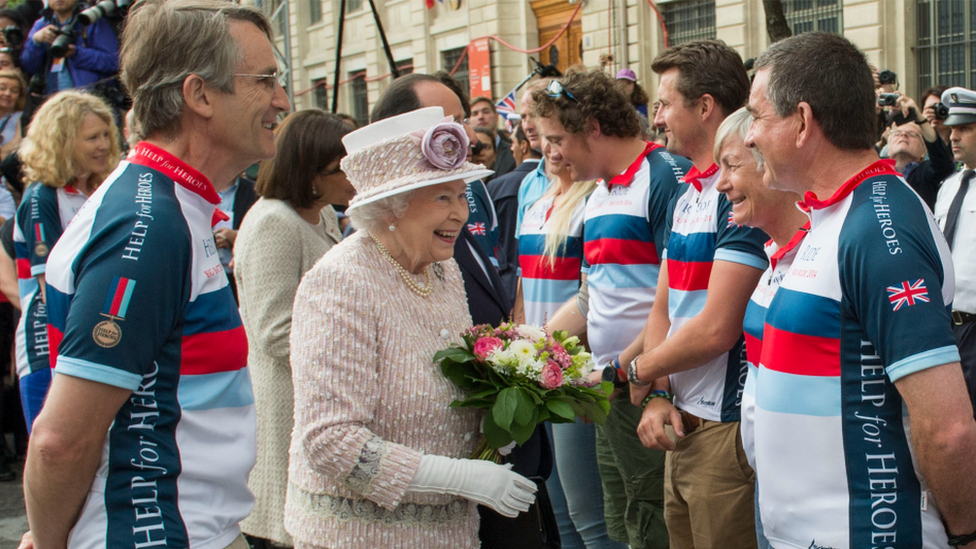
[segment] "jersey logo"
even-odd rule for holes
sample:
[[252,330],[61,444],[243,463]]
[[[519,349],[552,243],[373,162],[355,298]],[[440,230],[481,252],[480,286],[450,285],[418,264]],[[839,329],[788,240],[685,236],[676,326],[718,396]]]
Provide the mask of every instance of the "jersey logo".
[[734,221],[734,215],[732,211],[730,210],[728,214],[727,227],[728,228],[730,228],[734,226],[739,226]]
[[477,235],[482,235],[482,236],[486,234],[486,230],[485,223],[478,222],[467,225],[468,229],[472,234]]
[[893,307],[893,311],[897,311],[903,306],[911,306],[916,304],[916,302],[930,302],[925,284],[923,279],[918,279],[914,281],[905,281],[898,285],[886,287],[889,294],[889,300]]
[[115,276],[113,280],[100,314],[108,319],[97,324],[94,328],[92,334],[94,342],[103,348],[112,348],[120,342],[122,334],[120,326],[115,321],[124,321],[136,281],[131,279]]

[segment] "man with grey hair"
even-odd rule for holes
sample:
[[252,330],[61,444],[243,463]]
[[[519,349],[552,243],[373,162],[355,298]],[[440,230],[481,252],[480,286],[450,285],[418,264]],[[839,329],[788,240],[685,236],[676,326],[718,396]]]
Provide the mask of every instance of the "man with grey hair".
[[134,99],[135,120],[143,137],[128,158],[88,201],[51,253],[46,282],[52,357],[56,357],[56,371],[47,400],[35,424],[24,481],[28,518],[36,548],[155,547],[247,548],[238,524],[254,506],[246,481],[255,459],[255,415],[247,363],[247,340],[215,244],[211,226],[221,219],[214,185],[229,181],[255,161],[274,157],[276,117],[290,106],[278,82],[269,23],[257,9],[217,0],[148,0],[138,3],[128,17],[121,56],[123,81]]
[[810,218],[810,228],[766,313],[759,380],[755,395],[755,452],[763,527],[772,547],[913,548],[976,547],[976,428],[949,320],[954,287],[951,253],[928,209],[887,160],[879,160],[873,148],[875,96],[871,71],[863,53],[840,34],[810,32],[777,42],[759,57],[747,107],[754,117],[745,145],[759,148],[766,161],[765,184],[804,196],[800,205]]

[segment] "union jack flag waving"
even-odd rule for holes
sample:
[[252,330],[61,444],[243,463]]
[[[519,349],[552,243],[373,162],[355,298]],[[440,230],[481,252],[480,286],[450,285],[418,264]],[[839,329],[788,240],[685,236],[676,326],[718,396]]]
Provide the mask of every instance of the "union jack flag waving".
[[889,294],[889,300],[893,307],[893,311],[897,311],[903,306],[910,306],[914,305],[918,302],[930,302],[925,284],[923,279],[911,281],[905,281],[898,285],[886,287]]
[[507,130],[510,132],[514,131],[514,126],[510,117],[517,114],[516,111],[517,106],[516,97],[517,88],[513,89],[503,98],[496,104],[496,111],[505,118],[506,126]]
[[479,222],[467,225],[469,231],[474,235],[482,235],[482,236],[486,234],[486,230],[485,223]]

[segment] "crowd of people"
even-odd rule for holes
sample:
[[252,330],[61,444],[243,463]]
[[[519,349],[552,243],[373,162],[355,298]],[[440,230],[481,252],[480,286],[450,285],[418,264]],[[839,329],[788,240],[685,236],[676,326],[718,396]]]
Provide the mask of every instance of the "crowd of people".
[[[0,9],[0,16],[31,30],[12,68],[0,65],[0,151],[21,163],[22,176],[2,167],[0,289],[10,304],[0,311],[0,331],[20,312],[12,358],[26,432],[15,449],[0,447],[0,480],[13,480],[8,453],[26,452],[23,479],[29,527],[20,547],[394,548],[976,548],[976,192],[968,193],[976,164],[976,90],[933,88],[914,101],[869,65],[863,53],[841,35],[811,32],[776,42],[747,70],[737,51],[718,40],[691,41],[664,50],[648,66],[660,79],[653,103],[632,70],[572,68],[563,77],[536,78],[522,89],[513,131],[503,131],[493,99],[468,96],[447,73],[405,75],[387,85],[364,128],[316,108],[293,113],[278,79],[271,26],[259,9],[219,0],[142,0],[129,11],[121,36],[102,18],[79,33],[62,58],[50,56],[50,45],[79,13],[75,0],[53,0],[33,18]],[[527,442],[501,449],[502,463],[470,458],[482,435],[481,411],[449,404],[467,396],[443,374],[433,354],[459,342],[469,326],[508,321],[565,331],[586,341],[597,365],[588,380],[613,384],[607,421],[539,425]],[[116,69],[133,102],[127,114],[92,91]]]

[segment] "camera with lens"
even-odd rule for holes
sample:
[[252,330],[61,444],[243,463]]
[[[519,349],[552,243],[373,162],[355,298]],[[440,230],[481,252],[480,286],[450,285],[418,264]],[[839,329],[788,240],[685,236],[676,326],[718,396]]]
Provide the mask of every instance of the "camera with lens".
[[69,46],[75,42],[77,28],[90,25],[104,17],[110,17],[117,14],[123,17],[132,0],[104,0],[82,11],[70,22],[61,27],[59,35],[50,46],[50,53],[57,58],[63,57],[67,51]]
[[933,105],[936,120],[944,120],[948,118],[949,114],[949,109],[946,105],[941,102],[938,102]]
[[882,107],[891,106],[896,105],[899,95],[891,93],[881,93],[878,98],[878,105]]
[[18,49],[22,47],[24,42],[24,36],[23,31],[18,25],[11,25],[2,29],[3,36],[6,43],[9,47]]
[[67,52],[68,47],[74,43],[76,39],[76,21],[72,21],[62,26],[58,31],[58,36],[52,43],[50,47],[50,53],[55,58],[63,58]]
[[886,69],[882,71],[878,74],[879,83],[883,85],[888,84],[896,84],[897,80],[897,75],[892,71]]

